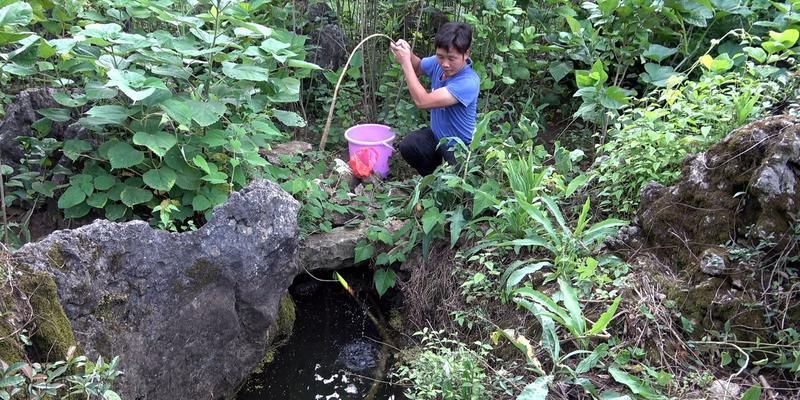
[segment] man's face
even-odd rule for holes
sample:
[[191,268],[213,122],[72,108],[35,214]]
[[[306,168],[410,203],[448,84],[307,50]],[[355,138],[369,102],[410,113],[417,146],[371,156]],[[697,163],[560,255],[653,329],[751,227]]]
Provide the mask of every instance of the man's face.
[[437,47],[436,52],[437,61],[444,71],[446,77],[452,76],[461,70],[466,64],[470,54],[470,49],[465,53],[460,53],[456,48],[450,48],[449,50]]

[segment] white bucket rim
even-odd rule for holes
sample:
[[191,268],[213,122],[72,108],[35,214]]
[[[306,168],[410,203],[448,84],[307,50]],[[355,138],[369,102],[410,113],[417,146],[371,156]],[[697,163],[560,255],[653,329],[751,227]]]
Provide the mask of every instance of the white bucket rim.
[[[355,125],[349,128],[345,131],[344,135],[347,141],[354,144],[366,146],[382,145],[386,145],[395,139],[396,135],[389,126],[381,124],[358,124],[360,125]],[[378,127],[385,128],[390,131],[392,135],[388,138],[378,141],[371,142],[354,139],[350,137],[350,132],[354,129],[360,127]]]

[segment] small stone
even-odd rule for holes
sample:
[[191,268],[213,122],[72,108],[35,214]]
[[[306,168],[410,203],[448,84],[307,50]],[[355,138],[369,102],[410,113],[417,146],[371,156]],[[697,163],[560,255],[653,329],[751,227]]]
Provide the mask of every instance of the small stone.
[[718,379],[711,384],[708,390],[708,399],[725,400],[738,400],[740,397],[741,388],[738,384],[722,379]]
[[341,365],[349,371],[354,372],[361,373],[369,371],[377,367],[378,360],[380,356],[380,350],[377,344],[363,340],[356,340],[345,345],[337,358],[337,363]]
[[713,276],[719,276],[725,274],[728,268],[729,261],[726,252],[723,250],[715,248],[708,248],[700,255],[700,268],[705,274]]
[[281,164],[280,156],[289,156],[302,155],[312,150],[313,146],[309,143],[301,141],[290,141],[290,142],[278,144],[272,147],[272,151],[263,151],[262,154],[271,164]]

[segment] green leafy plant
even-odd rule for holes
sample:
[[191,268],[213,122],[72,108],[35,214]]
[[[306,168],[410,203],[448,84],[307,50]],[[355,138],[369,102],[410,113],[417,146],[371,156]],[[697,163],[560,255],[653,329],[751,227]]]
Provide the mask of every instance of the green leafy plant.
[[53,398],[71,398],[77,396],[93,399],[116,400],[120,399],[119,395],[111,389],[115,379],[123,373],[118,370],[118,357],[107,363],[100,356],[96,362],[92,362],[84,355],[74,356],[74,346],[67,355],[66,360],[43,364],[22,361],[10,364],[0,360],[0,398],[4,399],[19,398],[23,396],[30,399]]
[[432,331],[426,328],[422,331],[414,334],[421,339],[421,347],[408,351],[402,364],[396,368],[395,374],[401,382],[409,385],[404,394],[410,399],[425,400],[441,399],[445,400],[466,399],[480,399],[491,398],[493,391],[484,366],[490,347],[476,343],[477,350],[472,350],[465,344],[449,338],[441,331]]
[[[75,173],[65,191],[58,195],[58,204],[68,218],[79,218],[94,210],[114,221],[149,215],[158,206],[158,223],[167,227],[177,226],[178,221],[198,221],[209,215],[213,207],[225,201],[230,191],[243,187],[254,172],[269,166],[257,150],[285,137],[281,127],[297,127],[306,124],[299,115],[280,106],[299,99],[300,79],[318,66],[304,61],[304,39],[287,31],[273,29],[254,22],[257,16],[270,8],[265,4],[254,6],[221,0],[202,3],[204,12],[184,15],[184,9],[147,2],[126,2],[126,12],[110,18],[94,11],[77,10],[83,24],[71,28],[69,34],[59,39],[47,39],[36,34],[28,35],[5,68],[18,76],[44,75],[51,85],[63,88],[52,96],[63,108],[40,110],[44,124],[67,121],[74,115],[82,116],[78,121],[87,131],[88,135],[63,142],[64,154],[74,162]],[[166,29],[147,31],[149,21],[155,21]],[[113,0],[100,8],[118,6]],[[50,74],[51,67],[59,74]]]
[[[768,110],[770,105],[778,102],[782,86],[796,86],[785,70],[769,65],[758,64],[741,54],[731,58],[724,53],[716,57],[704,55],[697,62],[705,71],[698,80],[677,81],[638,101],[637,106],[626,111],[609,131],[609,141],[598,149],[609,158],[602,159],[593,171],[603,200],[600,204],[604,209],[621,214],[633,213],[638,205],[639,190],[650,180],[670,185],[680,174],[680,165],[687,154],[703,150],[716,142],[735,128],[761,115]],[[734,68],[736,62],[743,62],[743,68]]]

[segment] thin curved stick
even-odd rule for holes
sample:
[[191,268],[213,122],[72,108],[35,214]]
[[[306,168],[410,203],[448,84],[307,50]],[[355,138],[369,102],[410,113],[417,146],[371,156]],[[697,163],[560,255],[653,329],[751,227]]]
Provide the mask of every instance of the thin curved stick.
[[393,42],[395,41],[387,35],[379,33],[375,33],[364,38],[352,51],[338,79],[334,92],[331,105],[321,139],[319,147],[320,150],[324,150],[325,145],[327,141],[328,136],[339,89],[344,76],[351,61],[357,50],[366,42],[370,39],[377,37],[383,37]]

